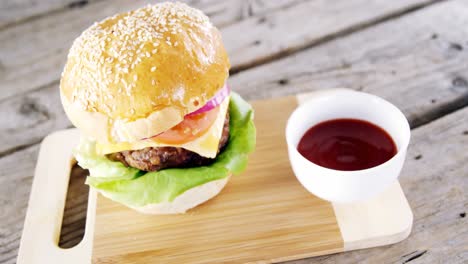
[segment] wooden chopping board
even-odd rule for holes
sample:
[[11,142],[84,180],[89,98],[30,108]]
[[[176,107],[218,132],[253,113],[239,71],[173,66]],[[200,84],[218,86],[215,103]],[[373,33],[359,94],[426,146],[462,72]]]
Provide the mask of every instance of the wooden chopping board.
[[85,235],[81,243],[70,249],[58,248],[58,242],[71,165],[71,151],[79,139],[79,132],[75,129],[61,131],[51,134],[42,142],[19,252],[18,263],[208,263],[232,262],[236,263],[257,262],[266,263],[297,259],[395,243],[405,239],[410,233],[413,218],[411,210],[398,182],[374,199],[356,204],[333,204],[315,197],[304,189],[296,179],[289,164],[284,133],[287,118],[299,104],[315,93],[253,102],[257,132],[257,148],[250,158],[248,168],[244,173],[232,177],[225,189],[215,198],[183,215],[156,216],[140,214],[90,191]]

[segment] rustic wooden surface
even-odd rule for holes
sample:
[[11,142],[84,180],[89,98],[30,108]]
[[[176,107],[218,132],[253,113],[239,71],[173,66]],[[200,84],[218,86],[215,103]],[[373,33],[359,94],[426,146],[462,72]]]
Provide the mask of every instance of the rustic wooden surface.
[[[412,233],[408,239],[396,245],[298,261],[295,263],[466,263],[468,259],[468,228],[466,217],[468,180],[468,4],[466,0],[433,1],[427,0],[327,0],[237,1],[193,0],[188,3],[206,12],[220,29],[233,64],[230,86],[247,99],[258,99],[340,86],[370,92],[386,98],[400,107],[408,118],[414,131],[407,161],[400,179],[414,213],[415,220]],[[15,263],[38,150],[38,144],[45,135],[55,130],[70,127],[58,99],[58,82],[68,48],[81,31],[95,21],[116,12],[141,6],[149,1],[71,0],[6,0],[0,3],[0,263]],[[68,200],[76,202],[66,213],[61,244],[67,246],[75,244],[79,241],[84,221],[86,195],[79,179],[70,183],[74,190]]]
[[[348,205],[330,203],[310,195],[296,179],[289,165],[284,137],[284,128],[290,114],[304,99],[314,97],[317,93],[312,93],[260,100],[251,102],[254,109],[257,133],[263,136],[257,138],[257,150],[250,156],[248,169],[240,175],[233,176],[222,194],[183,215],[159,216],[146,216],[90,191],[83,241],[76,246],[65,250],[56,248],[60,233],[60,226],[56,224],[62,221],[68,183],[72,184],[69,192],[76,192],[75,187],[84,185],[73,183],[84,179],[73,174],[70,182],[70,156],[79,139],[79,132],[76,128],[61,130],[48,135],[41,144],[19,250],[18,263],[87,263],[92,259],[92,263],[182,263],[263,262],[294,260],[346,251],[393,244],[406,239],[410,233],[414,216],[398,181],[378,196],[365,202]],[[70,199],[67,212],[72,212],[77,204]],[[61,239],[70,241],[67,231]],[[76,198],[76,193],[70,193],[69,198]],[[64,223],[68,228],[71,223]]]

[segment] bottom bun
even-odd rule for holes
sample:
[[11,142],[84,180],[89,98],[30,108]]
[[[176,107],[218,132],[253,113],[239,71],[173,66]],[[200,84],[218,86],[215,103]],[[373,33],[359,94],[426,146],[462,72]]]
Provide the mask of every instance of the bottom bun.
[[147,214],[173,214],[184,213],[188,210],[197,206],[203,203],[217,195],[224,187],[229,180],[230,176],[219,180],[212,181],[188,190],[183,193],[175,198],[172,202],[165,202],[153,204],[149,204],[141,207],[131,207],[134,209],[142,213]]

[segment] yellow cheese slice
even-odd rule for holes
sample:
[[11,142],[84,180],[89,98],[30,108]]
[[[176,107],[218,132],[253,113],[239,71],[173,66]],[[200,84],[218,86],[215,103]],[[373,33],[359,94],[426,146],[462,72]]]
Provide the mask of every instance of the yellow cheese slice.
[[225,119],[229,104],[230,99],[228,96],[220,106],[220,110],[215,121],[208,131],[200,137],[192,141],[181,144],[167,144],[156,142],[153,140],[144,140],[133,142],[123,142],[112,144],[104,143],[96,143],[96,149],[99,154],[102,155],[128,150],[136,150],[148,147],[161,147],[165,146],[180,147],[191,151],[208,158],[215,158],[216,156],[219,143],[221,137]]

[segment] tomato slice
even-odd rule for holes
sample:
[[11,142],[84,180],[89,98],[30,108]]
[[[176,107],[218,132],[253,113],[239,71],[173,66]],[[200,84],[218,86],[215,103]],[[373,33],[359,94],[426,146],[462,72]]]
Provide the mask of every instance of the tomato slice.
[[153,140],[159,143],[172,144],[182,144],[193,140],[199,137],[208,131],[215,121],[217,117],[220,110],[218,105],[217,107],[209,111],[189,116],[186,116],[182,122],[168,130],[156,136],[149,139],[149,140]]

